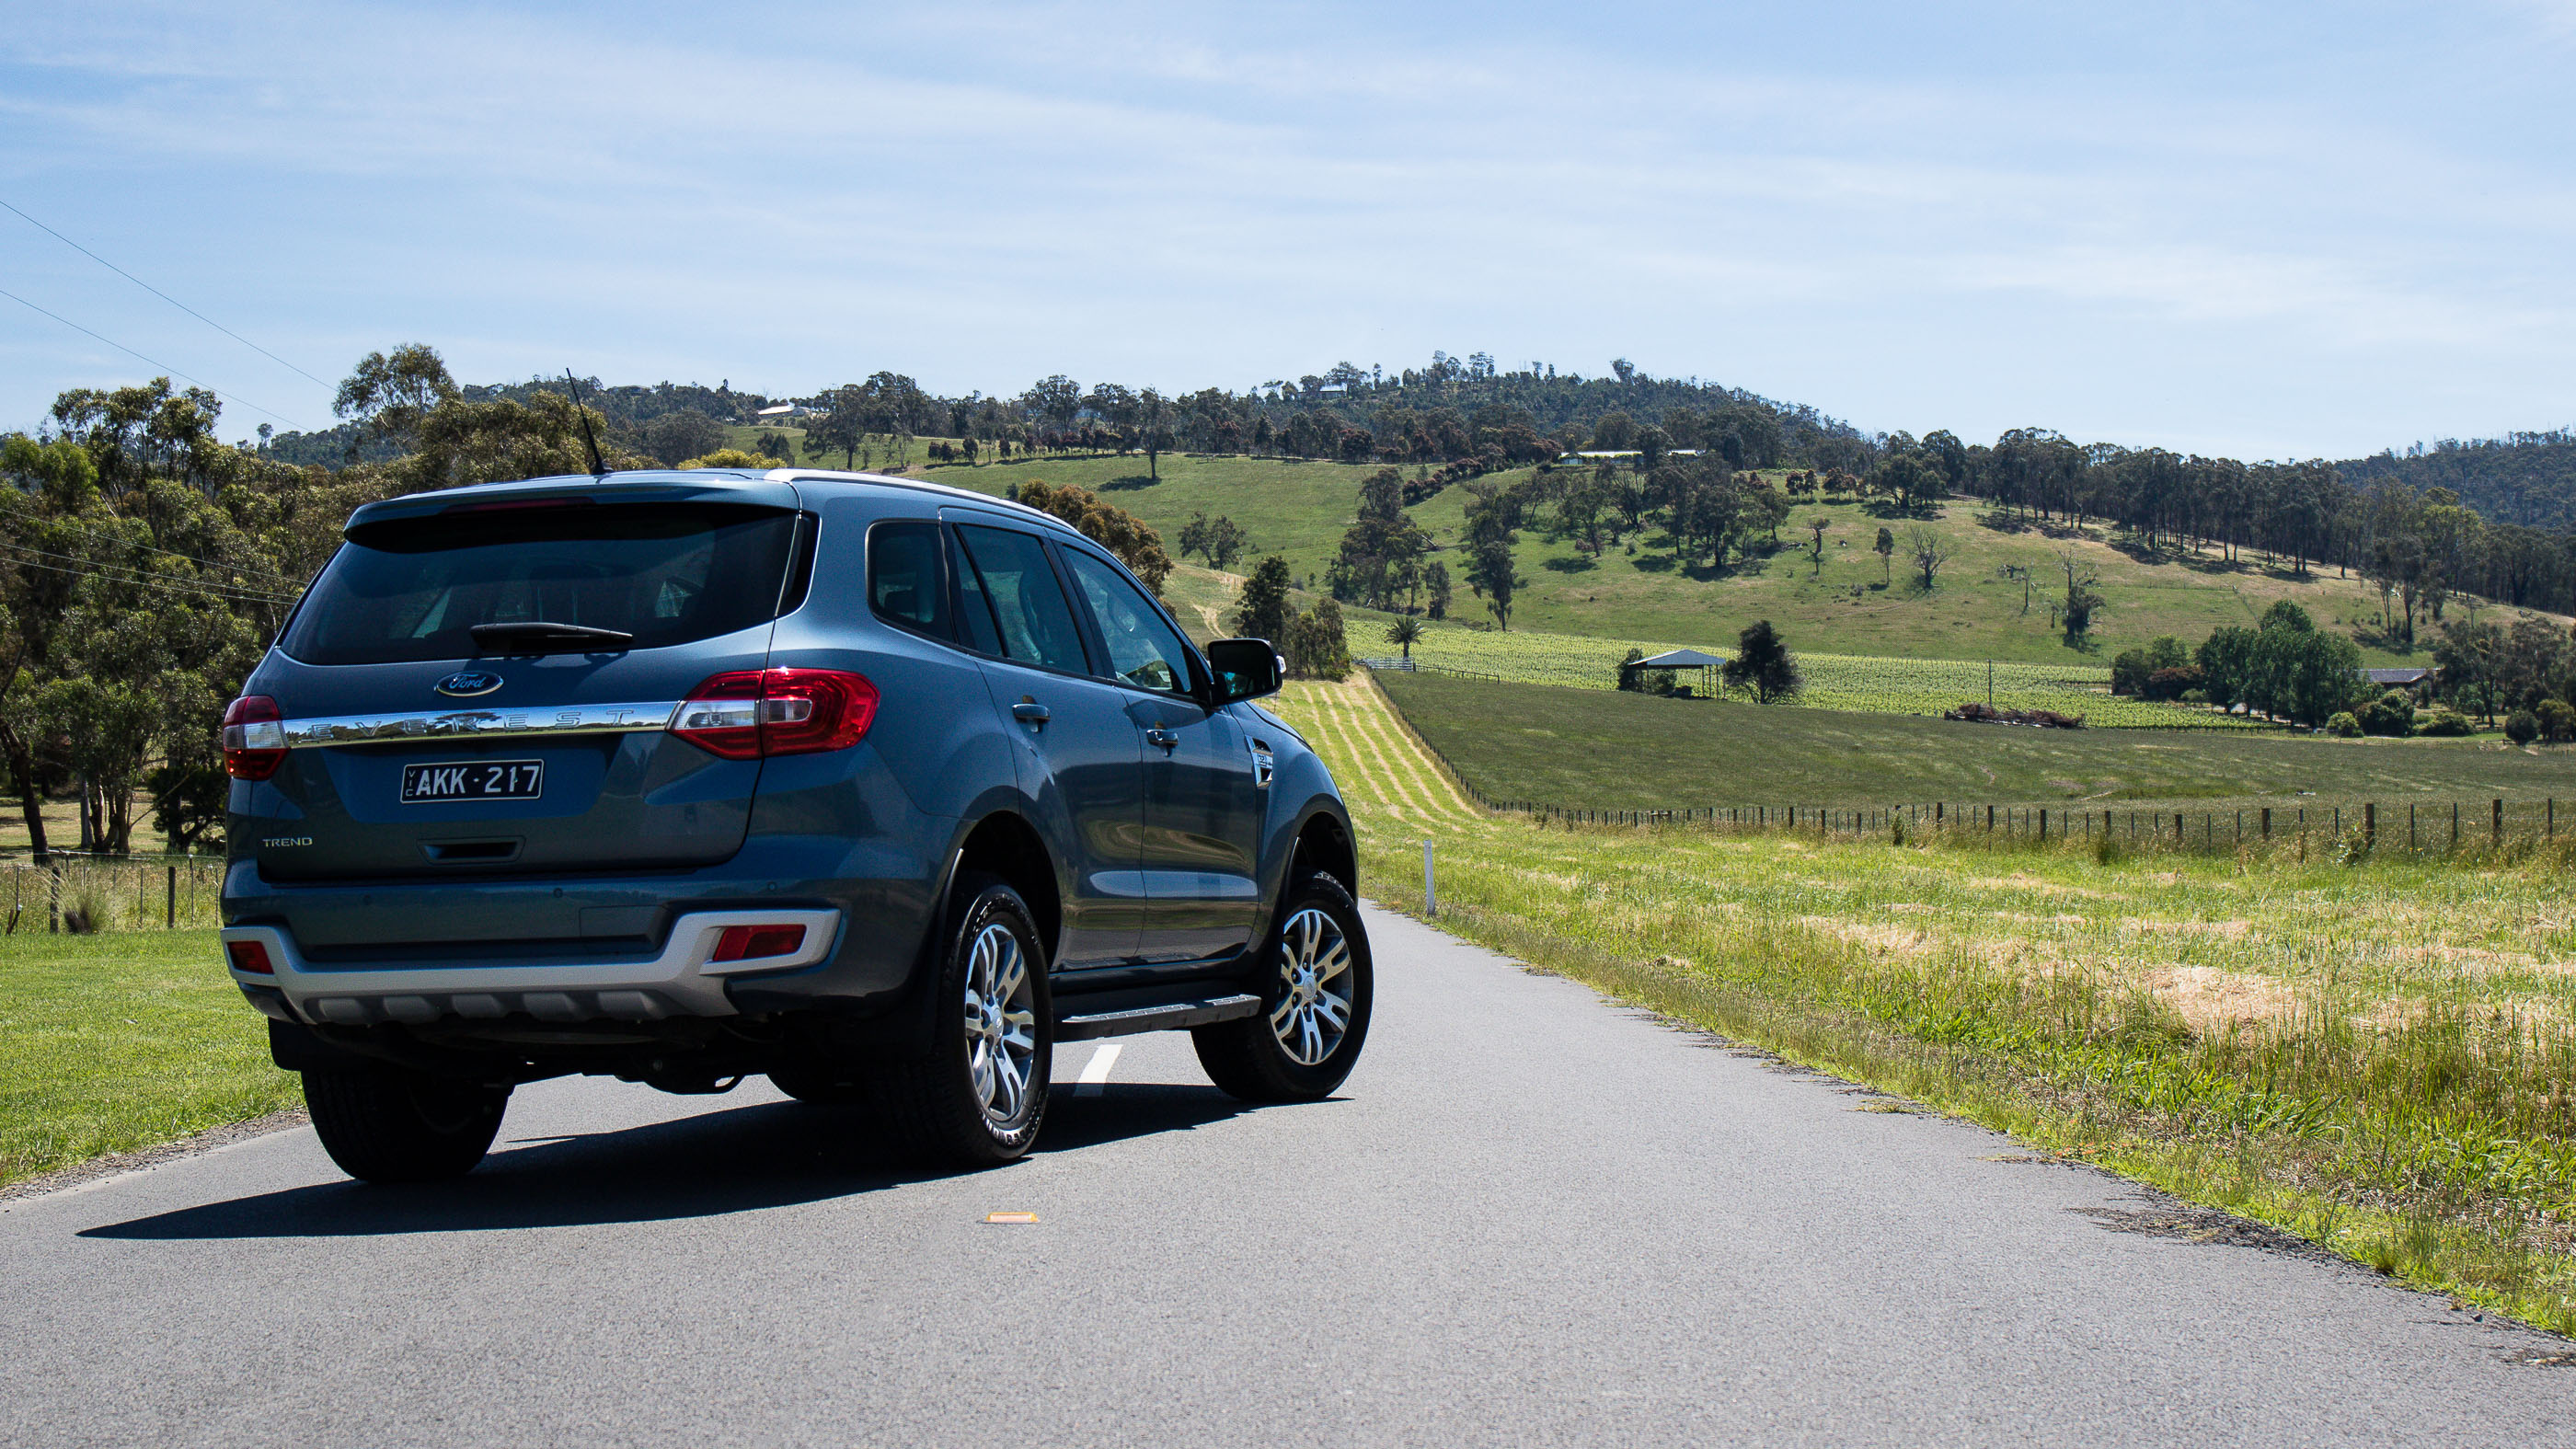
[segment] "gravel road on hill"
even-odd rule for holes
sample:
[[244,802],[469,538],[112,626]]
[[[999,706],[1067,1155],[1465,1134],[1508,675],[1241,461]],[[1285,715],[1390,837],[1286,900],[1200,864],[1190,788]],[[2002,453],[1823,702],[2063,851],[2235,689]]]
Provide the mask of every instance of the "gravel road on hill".
[[[1339,1100],[1248,1110],[1215,1093],[1176,1034],[1065,1050],[1048,1133],[1031,1161],[986,1175],[927,1177],[891,1168],[844,1114],[784,1102],[757,1080],[712,1100],[576,1079],[522,1090],[491,1160],[463,1183],[413,1190],[347,1183],[302,1128],[0,1205],[0,1442],[15,1444],[1500,1443],[1769,1444],[2576,1443],[2576,1368],[2563,1341],[2477,1316],[2089,1171],[2028,1160],[2008,1140],[1685,1034],[1390,914],[1371,913],[1381,975],[1376,1037]],[[1035,1225],[988,1224],[993,1212],[1035,1212]]]

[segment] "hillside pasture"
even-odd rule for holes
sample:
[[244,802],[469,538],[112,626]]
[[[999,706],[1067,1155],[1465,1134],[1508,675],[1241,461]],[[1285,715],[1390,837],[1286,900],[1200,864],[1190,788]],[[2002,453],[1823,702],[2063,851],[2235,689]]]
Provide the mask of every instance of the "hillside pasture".
[[1588,809],[1656,809],[1759,804],[1846,807],[1934,801],[1983,804],[2188,800],[2194,809],[2333,808],[2337,802],[2576,798],[2576,746],[2516,748],[2495,741],[2358,740],[2247,731],[2074,731],[1979,724],[1874,713],[1694,700],[1419,674],[1387,673],[1376,681],[1411,725],[1479,789],[1496,798]]
[[[2374,589],[2325,565],[2303,577],[2250,553],[2234,562],[2207,551],[2146,555],[2100,524],[2084,530],[2009,524],[1960,499],[1919,520],[1885,515],[1875,504],[1802,502],[1782,529],[1778,549],[1716,570],[1678,565],[1668,539],[1652,528],[1595,557],[1571,540],[1549,541],[1535,519],[1521,531],[1512,631],[1663,640],[1706,647],[1725,643],[1754,618],[1770,618],[1800,650],[1868,657],[1992,659],[2080,671],[2105,667],[2115,653],[2167,633],[2195,643],[2223,624],[2251,625],[2276,599],[2297,601],[2323,626],[2374,639],[2379,606]],[[1235,456],[1164,455],[1155,481],[1141,455],[1045,457],[930,467],[916,448],[914,475],[999,495],[1029,477],[1091,488],[1160,531],[1171,548],[1192,512],[1231,517],[1250,533],[1252,549],[1236,570],[1267,554],[1283,555],[1300,583],[1322,580],[1356,511],[1359,481],[1378,466]],[[1455,484],[1407,511],[1432,537],[1456,584],[1454,616],[1483,621],[1487,611],[1465,584],[1460,556],[1468,488]],[[1901,540],[1918,521],[1945,539],[1953,555],[1928,593],[1911,583],[1902,551],[1886,569],[1870,546],[1883,525]],[[2106,602],[2089,637],[2072,646],[2054,629],[2048,605],[2064,591],[2063,557],[2095,576]],[[1823,563],[1811,561],[1805,520],[1827,518]],[[2371,664],[2423,662],[2421,650],[2412,659],[2361,643]],[[1531,475],[1516,468],[1481,481],[1504,487]]]
[[[2097,666],[1799,653],[1796,657],[1805,682],[1794,704],[1814,708],[1935,716],[1972,700],[2008,709],[2044,709],[2082,717],[2095,728],[2212,729],[2272,729],[2262,721],[2203,708],[2111,695],[2109,669]],[[1607,691],[1617,688],[1619,663],[1632,647],[1651,657],[1679,646],[1671,642],[1483,630],[1432,622],[1412,648],[1411,659],[1423,666],[1491,674],[1505,681]],[[1389,638],[1387,616],[1354,613],[1345,630],[1355,658],[1401,658],[1400,647]],[[1682,671],[1676,683],[1699,689],[1699,672]],[[1720,653],[1731,652],[1732,641],[1694,646]]]

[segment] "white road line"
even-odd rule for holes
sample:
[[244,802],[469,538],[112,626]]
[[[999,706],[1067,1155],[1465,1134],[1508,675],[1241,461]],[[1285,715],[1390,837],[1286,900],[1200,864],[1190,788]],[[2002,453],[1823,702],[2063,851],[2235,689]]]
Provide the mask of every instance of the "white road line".
[[1121,1043],[1109,1042],[1098,1047],[1080,1074],[1075,1092],[1076,1097],[1089,1097],[1101,1095],[1111,1072],[1123,1048]]

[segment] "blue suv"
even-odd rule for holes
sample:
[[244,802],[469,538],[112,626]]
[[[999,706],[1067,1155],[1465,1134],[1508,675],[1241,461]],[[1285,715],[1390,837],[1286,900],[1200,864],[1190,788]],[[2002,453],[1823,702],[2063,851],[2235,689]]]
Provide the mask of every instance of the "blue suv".
[[230,791],[223,941],[233,979],[268,1021],[274,1060],[301,1074],[315,1129],[339,1166],[361,1180],[422,1180],[462,1174],[484,1157],[514,1086],[569,1073],[607,1074],[674,1092],[718,1092],[755,1073],[801,1101],[865,1103],[916,1157],[974,1167],[1019,1157],[1037,1137],[1058,1042],[1184,1028],[1217,1086],[1246,1100],[1316,1099],[1342,1083],[1368,1033],[1372,976],[1346,812],[1325,766],[1292,728],[1251,702],[1278,689],[1282,665],[1267,640],[1220,640],[1201,653],[1116,558],[1052,516],[961,489],[859,474],[703,470],[553,478],[412,496],[366,505],[224,720]]

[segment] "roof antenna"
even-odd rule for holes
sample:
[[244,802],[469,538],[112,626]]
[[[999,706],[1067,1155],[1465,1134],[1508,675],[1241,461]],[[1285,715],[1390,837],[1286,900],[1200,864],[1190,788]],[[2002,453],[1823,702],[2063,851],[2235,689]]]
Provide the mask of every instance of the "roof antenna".
[[605,466],[588,417],[588,410],[582,405],[579,384],[567,367],[567,382],[580,424],[592,475],[595,479],[604,477],[609,471]]

